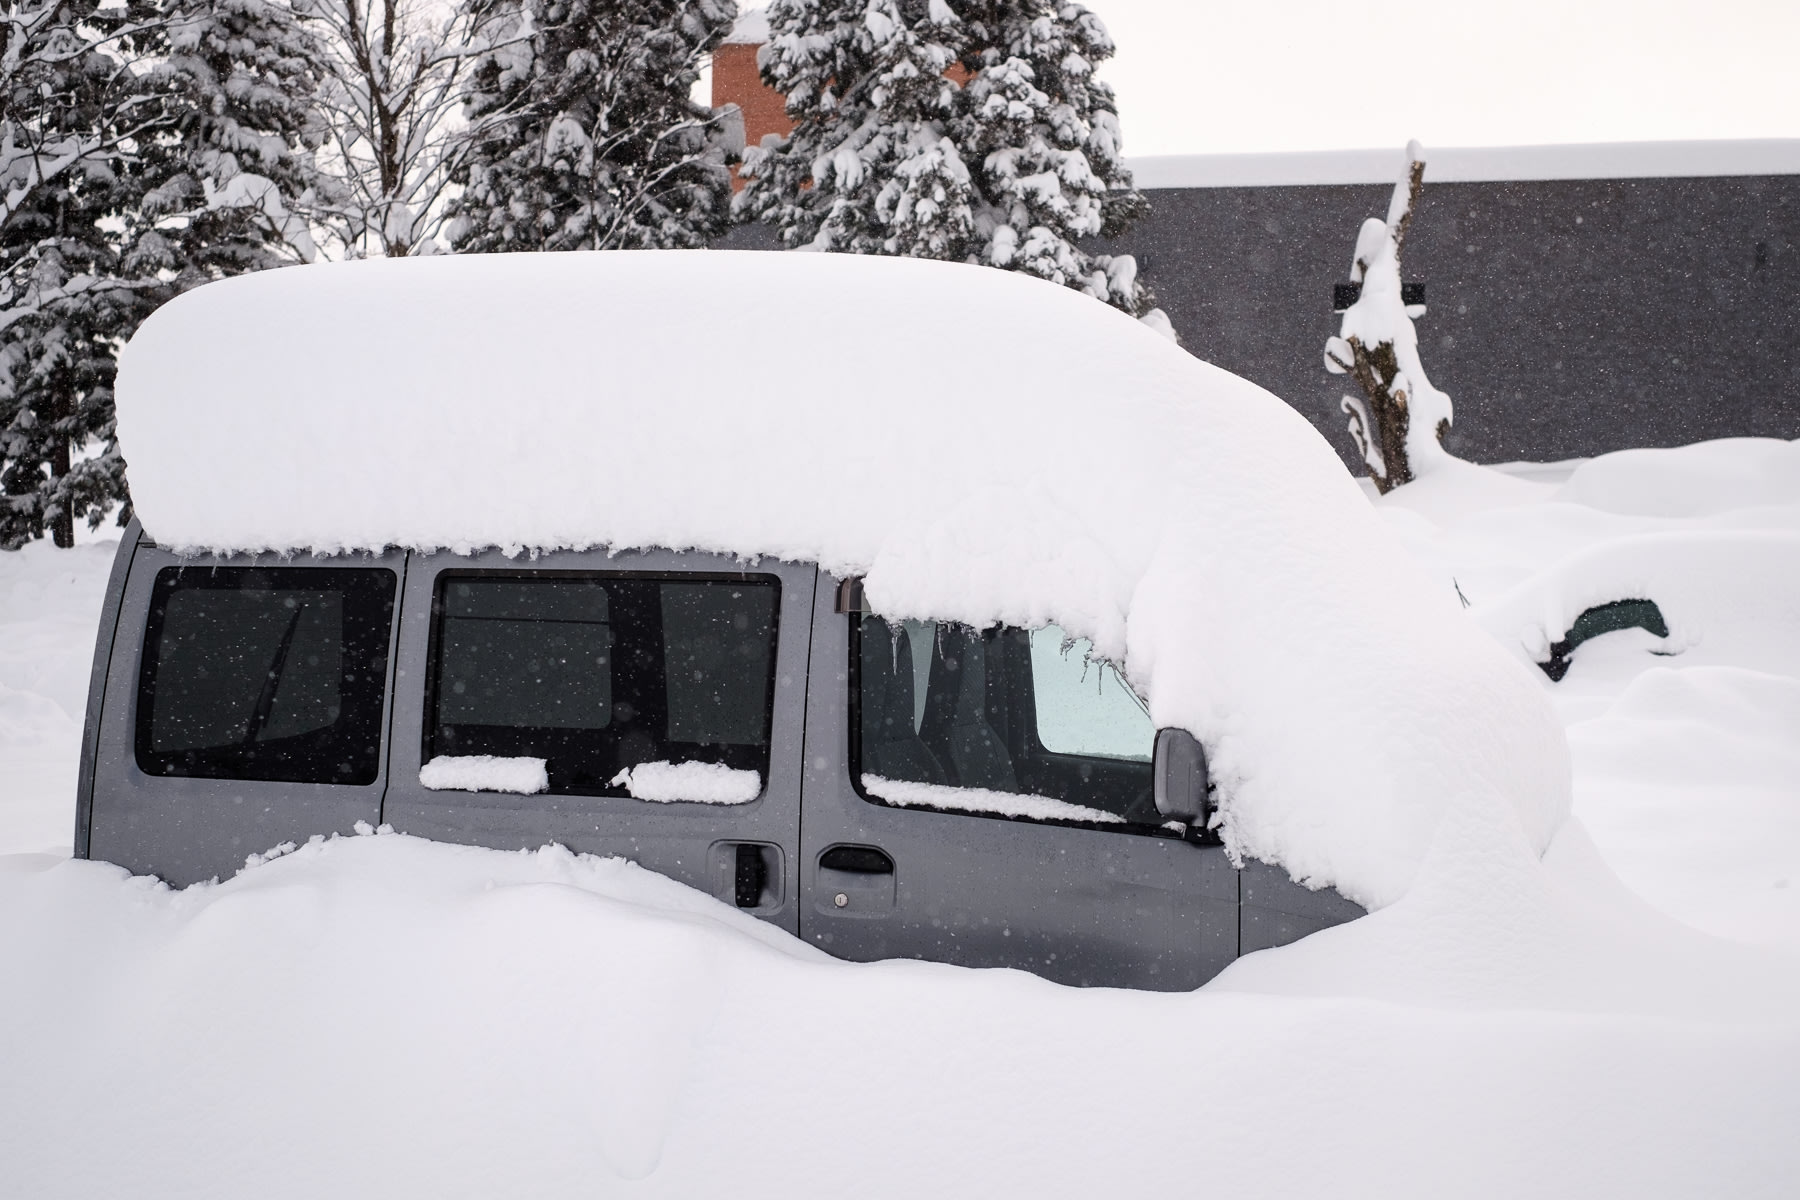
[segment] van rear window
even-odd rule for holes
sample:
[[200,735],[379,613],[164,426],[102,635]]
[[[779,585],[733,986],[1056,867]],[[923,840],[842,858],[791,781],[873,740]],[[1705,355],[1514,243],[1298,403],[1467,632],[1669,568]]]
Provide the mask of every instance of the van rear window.
[[447,572],[440,575],[434,599],[434,630],[423,758],[484,756],[545,759],[549,792],[634,795],[621,773],[640,764],[714,764],[767,777],[779,584],[773,575],[742,576],[533,573],[529,575]]
[[140,770],[152,775],[365,785],[378,778],[383,705],[396,584],[395,572],[379,568],[194,567],[164,567],[154,582],[139,684],[135,753]]

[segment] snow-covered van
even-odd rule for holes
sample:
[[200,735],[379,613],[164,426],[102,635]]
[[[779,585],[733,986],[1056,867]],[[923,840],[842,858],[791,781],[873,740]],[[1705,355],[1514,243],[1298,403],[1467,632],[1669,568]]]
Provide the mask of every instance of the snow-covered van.
[[[1402,892],[1448,790],[1485,786],[1520,812],[1530,837],[1553,820],[1528,801],[1566,758],[1527,674],[1415,578],[1328,447],[1279,400],[1190,356],[1149,328],[1067,289],[978,267],[817,255],[644,252],[412,260],[284,270],[206,286],[159,311],[124,351],[118,387],[120,435],[138,515],[121,543],[101,624],[82,755],[76,852],[181,884],[227,875],[278,844],[369,828],[505,849],[546,844],[631,858],[850,960],[905,957],[1016,968],[1073,984],[1191,989],[1242,955],[1355,917]],[[1472,764],[1451,732],[1474,720],[1496,729]]]

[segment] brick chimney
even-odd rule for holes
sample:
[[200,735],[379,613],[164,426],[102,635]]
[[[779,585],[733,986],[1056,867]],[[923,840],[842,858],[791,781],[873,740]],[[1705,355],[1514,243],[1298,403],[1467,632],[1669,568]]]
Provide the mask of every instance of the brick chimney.
[[[725,41],[713,51],[710,101],[715,108],[728,104],[736,104],[741,112],[746,146],[758,146],[766,135],[786,136],[794,125],[785,113],[785,96],[761,82],[756,55],[770,35],[766,14],[761,9],[743,13]],[[734,166],[732,174],[733,190],[740,190],[743,185]]]
[[[741,112],[745,146],[757,146],[769,133],[784,137],[792,131],[793,123],[786,114],[784,94],[762,84],[757,63],[757,53],[770,36],[766,12],[758,8],[740,16],[726,40],[712,52],[711,103],[715,109],[727,104],[736,104]],[[953,63],[945,72],[945,76],[960,86],[966,85],[972,76],[961,65]],[[732,175],[733,191],[740,190],[743,185],[734,166]]]

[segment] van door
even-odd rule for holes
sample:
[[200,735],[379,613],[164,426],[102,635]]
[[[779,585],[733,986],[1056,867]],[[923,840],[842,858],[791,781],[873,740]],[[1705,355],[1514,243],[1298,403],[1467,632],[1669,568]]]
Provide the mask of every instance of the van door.
[[404,569],[405,553],[327,559],[308,556],[178,557],[146,540],[137,545],[125,580],[98,714],[90,785],[84,785],[85,854],[181,885],[237,871],[248,856],[316,834],[349,833],[357,822],[378,823],[385,776],[384,736],[396,606]]
[[815,600],[803,829],[801,935],[837,956],[858,960],[911,957],[975,966],[1012,966],[1069,984],[1181,990],[1197,987],[1229,963],[1238,952],[1239,877],[1218,845],[1199,844],[1163,823],[1154,806],[1150,764],[1155,732],[1140,702],[1114,671],[1054,630],[972,630],[838,613],[834,586],[825,578]]
[[414,555],[402,604],[391,775],[382,816],[398,830],[431,838],[508,849],[557,843],[577,852],[621,855],[795,932],[798,927],[793,867],[797,857],[805,680],[816,569],[784,563],[746,566],[716,555],[664,552],[553,552],[527,560],[492,551],[470,556]]

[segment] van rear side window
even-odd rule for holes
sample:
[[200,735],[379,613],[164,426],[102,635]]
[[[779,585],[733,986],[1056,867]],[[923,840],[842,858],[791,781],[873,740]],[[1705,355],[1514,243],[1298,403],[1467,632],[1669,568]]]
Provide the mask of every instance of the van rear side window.
[[768,777],[779,582],[774,576],[505,574],[445,572],[437,583],[424,758],[486,756],[544,759],[551,793],[632,795],[619,773],[645,763],[709,763]]
[[154,580],[140,679],[134,752],[140,769],[150,775],[364,785],[379,776],[382,715],[396,584],[395,572],[379,568],[195,567],[165,567]]

